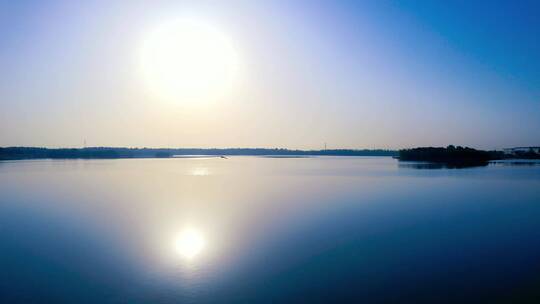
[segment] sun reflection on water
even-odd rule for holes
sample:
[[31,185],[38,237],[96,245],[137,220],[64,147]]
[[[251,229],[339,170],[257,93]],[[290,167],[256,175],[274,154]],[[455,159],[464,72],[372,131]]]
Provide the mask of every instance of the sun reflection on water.
[[175,240],[174,246],[177,253],[182,257],[188,260],[192,260],[197,256],[205,249],[206,245],[206,240],[203,234],[200,230],[193,228],[187,228],[179,234]]

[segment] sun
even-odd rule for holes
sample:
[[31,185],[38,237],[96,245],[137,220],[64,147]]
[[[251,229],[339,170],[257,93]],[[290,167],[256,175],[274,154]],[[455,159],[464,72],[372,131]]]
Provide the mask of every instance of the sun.
[[225,35],[208,24],[193,19],[179,19],[163,23],[151,32],[143,42],[141,56],[141,69],[145,84],[153,96],[167,100],[183,102],[197,102],[211,100],[221,97],[231,89],[237,76],[238,64],[238,55],[230,39]]

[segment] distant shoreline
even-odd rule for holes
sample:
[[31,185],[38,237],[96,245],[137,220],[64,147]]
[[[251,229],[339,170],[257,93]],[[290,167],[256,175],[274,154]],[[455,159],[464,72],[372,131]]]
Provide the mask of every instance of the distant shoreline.
[[49,159],[115,159],[138,158],[165,158],[220,157],[225,158],[229,156],[260,156],[272,158],[298,158],[314,156],[383,156],[392,157],[401,161],[419,161],[439,163],[481,163],[494,160],[511,159],[540,159],[540,154],[535,151],[523,151],[510,154],[500,151],[486,151],[451,145],[445,148],[441,147],[424,147],[409,149],[394,150],[376,149],[335,149],[313,150],[297,150],[277,148],[273,149],[265,148],[142,148],[108,147],[64,148],[18,147],[0,147],[0,160]]
[[174,158],[190,156],[208,156],[212,157],[231,156],[256,156],[279,157],[331,156],[397,156],[399,152],[394,150],[374,149],[363,149],[359,150],[351,149],[302,150],[278,149],[254,148],[232,148],[222,149],[180,148],[176,149],[168,148],[133,148],[111,147],[69,148],[57,148],[21,147],[5,147],[0,149],[0,160],[39,159],[109,159],[132,158]]
[[442,163],[449,164],[453,166],[472,166],[486,164],[490,161],[509,159],[540,159],[540,154],[533,150],[513,153],[514,154],[509,154],[502,151],[491,151],[477,150],[473,148],[449,145],[445,148],[441,147],[424,147],[409,149],[405,149],[399,150],[399,154],[396,158],[401,161],[419,161],[435,163]]

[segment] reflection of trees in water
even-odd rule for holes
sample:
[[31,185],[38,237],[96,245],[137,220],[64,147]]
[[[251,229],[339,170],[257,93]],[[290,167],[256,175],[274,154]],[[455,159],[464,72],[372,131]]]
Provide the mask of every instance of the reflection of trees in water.
[[466,168],[483,167],[487,166],[490,162],[439,162],[435,163],[431,162],[403,162],[399,161],[398,166],[401,168],[424,169],[461,169]]

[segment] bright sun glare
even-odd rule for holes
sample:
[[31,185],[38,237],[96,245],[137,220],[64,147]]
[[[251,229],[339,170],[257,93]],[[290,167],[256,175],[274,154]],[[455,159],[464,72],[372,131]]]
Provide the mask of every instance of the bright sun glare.
[[237,54],[230,40],[222,33],[207,24],[193,20],[181,19],[164,23],[149,34],[143,44],[142,51],[142,72],[146,83],[152,94],[164,99],[178,101],[201,101],[218,98],[230,90],[237,74],[238,62]]
[[175,242],[175,248],[178,254],[187,259],[192,259],[199,254],[200,254],[206,245],[206,242],[204,236],[200,231],[195,229],[190,228],[183,231],[177,238]]

